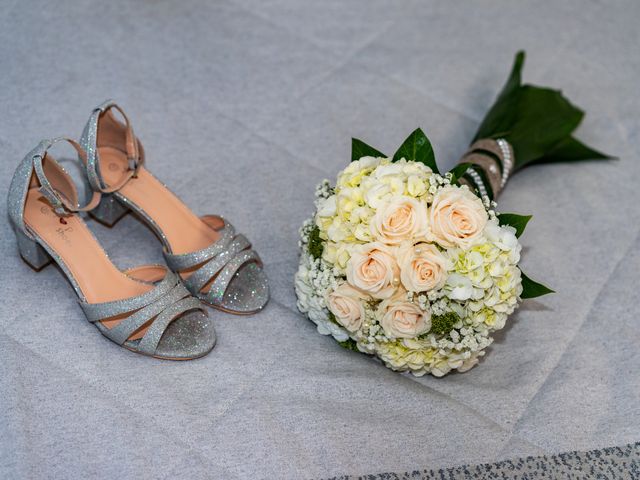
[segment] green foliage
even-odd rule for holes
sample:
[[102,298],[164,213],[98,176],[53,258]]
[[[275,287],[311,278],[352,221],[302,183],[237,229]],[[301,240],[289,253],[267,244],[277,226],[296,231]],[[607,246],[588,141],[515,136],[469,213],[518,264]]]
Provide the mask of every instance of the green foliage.
[[520,237],[524,231],[528,222],[533,217],[530,215],[521,215],[510,213],[501,213],[498,217],[499,225],[510,225],[516,229],[516,237]]
[[574,162],[572,161],[615,159],[614,158],[591,148],[585,145],[570,135],[557,144],[542,157],[531,163]]
[[314,226],[309,235],[309,240],[307,246],[309,254],[315,259],[321,258],[323,251],[323,245],[322,240],[320,237],[320,231],[318,226]]
[[451,176],[452,174],[451,180],[451,184],[456,184],[458,181],[466,172],[471,166],[473,164],[469,163],[465,162],[466,163],[461,163],[457,165],[452,169],[450,170]]
[[525,58],[525,51],[519,51],[516,55],[513,67],[506,83],[496,100],[494,104],[490,109],[482,122],[472,142],[472,143],[482,138],[492,138],[508,132],[516,117],[517,93],[521,85],[521,74]]
[[429,333],[432,333],[440,335],[448,334],[453,328],[456,322],[460,319],[458,315],[455,312],[451,311],[445,313],[441,315],[433,315],[431,318],[432,324],[431,329]]
[[521,299],[527,299],[534,298],[545,295],[551,293],[556,293],[553,290],[541,284],[534,281],[527,276],[521,270],[522,283],[523,291],[521,295]]
[[473,140],[484,138],[504,138],[512,145],[515,155],[515,170],[533,163],[571,161],[590,159],[606,159],[610,157],[579,142],[572,135],[584,116],[584,112],[573,104],[557,90],[531,85],[522,85],[521,79],[525,56],[525,52],[519,51],[516,56],[510,75],[504,87],[482,122]]
[[351,160],[354,161],[358,160],[363,157],[369,156],[374,157],[385,157],[387,156],[376,149],[370,146],[358,139],[352,137],[352,151]]
[[403,143],[394,155],[393,160],[394,162],[404,158],[407,160],[420,162],[431,168],[434,172],[438,172],[433,149],[429,140],[422,130],[418,128],[410,134],[410,135]]
[[548,151],[571,134],[579,125],[584,115],[583,111],[573,105],[564,97],[560,91],[526,85],[520,88],[517,106],[517,117],[508,134],[503,137],[512,144],[515,154],[516,168],[523,166],[545,156]]
[[348,350],[359,352],[358,348],[357,347],[357,343],[352,339],[350,338],[343,342],[338,342],[340,346]]

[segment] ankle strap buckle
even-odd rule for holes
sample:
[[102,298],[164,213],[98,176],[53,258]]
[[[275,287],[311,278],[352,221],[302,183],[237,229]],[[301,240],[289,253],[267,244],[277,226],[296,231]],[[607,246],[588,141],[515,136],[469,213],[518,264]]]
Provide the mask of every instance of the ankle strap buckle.
[[[110,99],[99,105],[93,110],[92,117],[86,128],[92,130],[92,135],[86,135],[86,142],[91,136],[94,143],[87,150],[91,152],[91,158],[89,169],[94,171],[89,173],[89,177],[93,188],[99,190],[104,193],[111,193],[118,190],[131,178],[136,178],[143,163],[144,159],[140,151],[140,146],[130,121],[123,109],[114,101]],[[124,149],[127,155],[128,169],[131,174],[120,183],[118,185],[107,188],[101,177],[97,163],[97,135],[100,119],[100,115],[107,113],[111,109],[118,111],[124,120]],[[119,119],[114,119],[119,123]]]

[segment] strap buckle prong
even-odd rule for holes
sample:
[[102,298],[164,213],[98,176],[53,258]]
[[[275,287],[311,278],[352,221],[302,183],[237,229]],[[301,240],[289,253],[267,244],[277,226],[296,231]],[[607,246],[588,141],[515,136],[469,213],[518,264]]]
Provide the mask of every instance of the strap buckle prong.
[[135,157],[128,157],[128,170],[133,172],[132,174],[132,178],[137,178],[140,165],[139,158]]

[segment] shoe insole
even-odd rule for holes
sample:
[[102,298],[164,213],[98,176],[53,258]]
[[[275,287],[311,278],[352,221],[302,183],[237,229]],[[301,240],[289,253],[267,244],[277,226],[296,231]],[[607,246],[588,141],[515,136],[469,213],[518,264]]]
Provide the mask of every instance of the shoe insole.
[[[118,269],[107,256],[105,252],[79,215],[60,217],[56,214],[53,208],[36,188],[31,188],[28,192],[25,203],[24,220],[29,229],[38,235],[61,259],[72,275],[86,301],[90,303],[99,303],[129,298],[142,294],[152,289],[153,285],[134,280]],[[130,314],[101,321],[108,328],[113,328]],[[149,326],[145,325],[131,336],[129,340],[134,340],[143,336]]]
[[[173,193],[142,166],[135,178],[131,178],[118,192],[143,210],[147,216],[151,218],[166,240],[171,253],[178,254],[198,251],[217,241],[220,236],[219,232],[210,226],[197,216]],[[99,150],[102,177],[107,185],[113,185],[118,183],[129,168],[129,163],[125,153],[112,147],[102,146]],[[186,279],[191,272],[187,271],[180,274]],[[205,286],[204,291],[209,287]]]

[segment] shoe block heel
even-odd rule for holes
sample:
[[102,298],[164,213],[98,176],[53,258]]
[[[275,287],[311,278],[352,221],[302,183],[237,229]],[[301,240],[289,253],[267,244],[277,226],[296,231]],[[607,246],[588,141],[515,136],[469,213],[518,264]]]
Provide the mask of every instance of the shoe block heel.
[[34,270],[38,272],[52,262],[52,258],[43,247],[36,242],[36,241],[29,238],[22,232],[16,232],[17,242],[20,255],[23,260]]
[[112,227],[129,212],[129,208],[124,205],[120,202],[111,194],[107,194],[102,196],[101,200],[97,207],[90,211],[89,214],[98,221],[108,227]]

